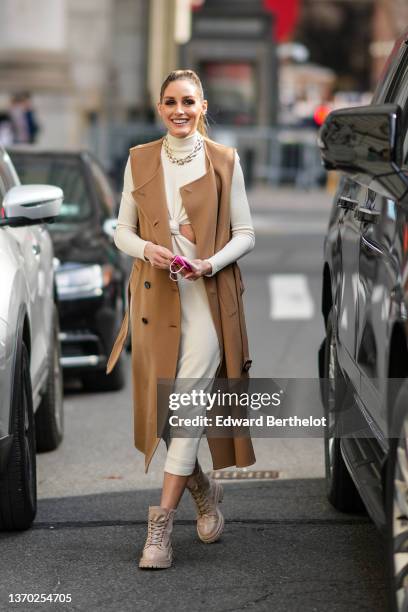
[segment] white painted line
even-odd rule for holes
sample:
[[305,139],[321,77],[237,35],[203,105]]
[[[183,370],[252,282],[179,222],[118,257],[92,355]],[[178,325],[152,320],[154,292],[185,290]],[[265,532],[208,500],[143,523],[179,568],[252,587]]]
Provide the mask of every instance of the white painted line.
[[309,289],[306,276],[302,274],[269,275],[268,281],[270,296],[270,318],[274,320],[295,319],[311,319],[314,315],[314,304],[312,296]]

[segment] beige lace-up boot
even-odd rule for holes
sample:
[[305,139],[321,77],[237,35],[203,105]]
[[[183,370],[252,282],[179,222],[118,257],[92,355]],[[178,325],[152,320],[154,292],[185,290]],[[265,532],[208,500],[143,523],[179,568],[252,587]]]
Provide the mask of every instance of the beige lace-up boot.
[[141,558],[138,566],[145,569],[166,568],[171,567],[173,555],[171,541],[171,534],[173,526],[173,521],[176,509],[169,510],[158,506],[150,506],[148,516],[148,534]]
[[221,484],[209,478],[203,473],[200,465],[198,463],[198,471],[193,473],[189,478],[186,485],[194,500],[197,508],[197,532],[200,539],[205,543],[212,543],[219,539],[224,528],[224,518],[218,506],[223,497],[223,488]]

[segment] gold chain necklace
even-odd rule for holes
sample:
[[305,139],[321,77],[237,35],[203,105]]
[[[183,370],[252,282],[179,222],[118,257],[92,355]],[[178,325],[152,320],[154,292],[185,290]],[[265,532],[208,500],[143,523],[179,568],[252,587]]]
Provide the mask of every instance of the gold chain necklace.
[[168,140],[167,135],[165,137],[163,141],[164,150],[169,160],[173,163],[179,165],[183,165],[190,162],[197,156],[198,152],[202,149],[203,145],[203,139],[198,133],[195,145],[193,149],[187,156],[183,158],[179,158],[175,157]]

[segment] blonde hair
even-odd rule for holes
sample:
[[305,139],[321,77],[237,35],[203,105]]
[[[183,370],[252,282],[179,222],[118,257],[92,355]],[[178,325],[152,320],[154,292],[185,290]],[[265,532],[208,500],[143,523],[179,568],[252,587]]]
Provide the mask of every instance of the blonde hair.
[[[162,102],[166,88],[172,82],[179,80],[189,80],[197,87],[201,100],[205,99],[202,84],[200,79],[196,72],[190,69],[180,69],[170,72],[169,74],[163,82],[160,91],[160,102]],[[202,112],[200,116],[197,128],[202,135],[207,137],[208,135],[206,115]]]

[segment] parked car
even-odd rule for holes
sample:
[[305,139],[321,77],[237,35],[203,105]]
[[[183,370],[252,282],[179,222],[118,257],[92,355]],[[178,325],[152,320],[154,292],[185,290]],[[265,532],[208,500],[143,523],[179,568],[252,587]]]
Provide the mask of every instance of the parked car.
[[324,250],[322,305],[326,336],[319,353],[319,363],[323,398],[328,424],[325,442],[326,477],[328,498],[338,510],[352,512],[365,508],[386,537],[391,609],[401,611],[408,608],[408,33],[396,42],[370,106],[333,111],[320,129],[319,144],[325,167],[342,173],[332,207]]
[[22,186],[7,153],[0,146],[0,244],[1,266],[0,321],[0,530],[24,529],[30,526],[36,514],[36,451],[48,451],[56,449],[63,438],[63,399],[58,316],[55,301],[56,297],[52,243],[45,223],[59,214],[63,196],[62,189],[48,185]]
[[87,389],[98,391],[121,389],[125,383],[123,356],[119,360],[110,376],[105,375],[107,359],[121,324],[126,305],[126,281],[130,271],[130,258],[122,254],[114,245],[113,234],[116,221],[117,204],[115,194],[102,167],[92,154],[84,151],[41,151],[33,147],[19,147],[11,148],[10,153],[23,183],[39,183],[50,182],[61,187],[65,195],[60,215],[50,229],[56,257],[61,261],[57,273],[58,306],[61,330],[62,363],[65,373],[79,376]]

